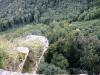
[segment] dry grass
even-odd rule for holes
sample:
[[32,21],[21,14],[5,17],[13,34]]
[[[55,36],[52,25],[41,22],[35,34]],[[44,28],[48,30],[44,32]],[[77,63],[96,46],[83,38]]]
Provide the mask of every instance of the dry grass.
[[42,54],[44,45],[43,47],[43,43],[38,40],[33,41],[35,40],[31,41],[25,41],[25,39],[23,38],[19,38],[14,41],[15,43],[16,41],[16,45],[20,47],[28,47],[30,49],[30,53],[31,51],[33,55],[31,56],[33,56],[32,59],[34,59],[39,58]]
[[16,42],[17,46],[20,47],[28,47],[30,49],[27,61],[24,66],[24,70],[22,71],[28,72],[32,72],[33,67],[37,64],[35,63],[38,62],[40,57],[41,57],[42,53],[43,53],[44,47],[43,43],[39,40],[38,39],[36,40],[29,40],[25,41],[25,38],[21,38],[23,37],[19,38],[18,38],[13,41]]
[[[19,53],[16,49],[16,47],[28,47],[30,50],[29,54],[28,58],[29,56],[29,61],[31,60],[33,62],[29,62],[30,63],[27,63],[32,65],[36,63],[39,59],[42,54],[43,50],[43,46],[44,47],[42,43],[43,42],[38,41],[40,40],[37,40],[33,41],[35,40],[31,41],[25,41],[25,39],[21,37],[14,40],[12,42],[7,40],[8,39],[2,38],[0,36],[0,57],[1,57],[5,60],[2,61],[3,69],[9,70],[12,71],[16,71],[18,67],[18,64],[21,63],[24,58],[23,54]],[[29,67],[29,66],[27,67],[33,69],[31,67],[33,66]]]
[[[18,65],[19,64],[22,57],[23,56],[19,54],[21,53],[18,53],[17,49],[16,51],[16,45],[10,41],[9,41],[4,38],[0,38],[0,57],[3,59],[2,62],[0,60],[1,66],[0,68],[8,70],[15,70]],[[20,58],[20,59],[19,60],[19,58]]]
[[9,41],[4,38],[0,38],[0,54],[4,54],[4,58],[6,54],[7,57],[13,58],[14,58],[14,57],[16,54],[15,45]]

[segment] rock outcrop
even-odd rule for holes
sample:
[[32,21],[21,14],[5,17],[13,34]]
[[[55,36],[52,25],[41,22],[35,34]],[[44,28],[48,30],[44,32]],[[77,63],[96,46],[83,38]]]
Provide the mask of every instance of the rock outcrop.
[[[38,66],[40,63],[42,59],[44,54],[48,48],[49,44],[49,43],[46,37],[42,36],[33,35],[29,35],[25,37],[16,38],[14,41],[15,44],[16,42],[16,46],[19,46],[17,47],[16,48],[16,49],[21,57],[20,57],[15,60],[19,60],[21,61],[17,63],[19,64],[15,64],[16,66],[15,65],[15,70],[12,69],[9,71],[6,70],[8,69],[4,70],[0,70],[0,75],[32,75],[36,74]],[[22,74],[23,70],[25,73]]]

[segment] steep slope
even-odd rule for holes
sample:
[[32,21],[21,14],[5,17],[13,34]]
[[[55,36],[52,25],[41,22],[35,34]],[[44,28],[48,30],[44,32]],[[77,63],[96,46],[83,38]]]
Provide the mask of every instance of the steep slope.
[[15,27],[15,25],[19,26],[17,25],[27,23],[34,21],[35,23],[42,22],[47,23],[53,20],[66,19],[73,20],[77,19],[76,18],[83,10],[88,8],[88,2],[89,4],[88,0],[4,0],[6,1],[2,0],[0,2],[0,31],[3,31],[8,29],[9,28]]
[[[50,43],[50,45],[47,52],[44,56],[45,57],[44,59],[39,66],[38,71],[37,73],[42,74],[52,75],[59,74],[70,74],[68,73],[75,74],[83,74],[83,73],[91,75],[100,73],[100,0],[4,0],[0,0],[1,4],[0,9],[0,31],[6,31],[4,32],[0,32],[0,36],[1,38],[5,38],[9,40],[13,40],[15,38],[20,37],[24,37],[28,35],[39,35],[46,36],[48,39]],[[1,46],[0,50],[2,50],[2,47],[9,46],[1,42],[0,46]],[[0,58],[0,67],[2,67],[2,60],[4,59]],[[3,54],[1,52],[0,56],[2,57]],[[25,72],[28,71],[27,68]],[[37,24],[34,23],[39,23]]]
[[[2,36],[0,33],[0,37],[6,38],[10,40],[16,38],[16,37],[20,37],[32,34],[35,35],[42,35],[47,37],[50,42],[49,50],[48,51],[46,55],[45,53],[45,61],[39,65],[39,68],[38,73],[43,74],[50,74],[54,75],[58,73],[59,74],[65,74],[69,72],[73,74],[87,73],[91,73],[91,75],[95,73],[100,73],[100,63],[99,65],[100,59],[100,46],[100,20],[98,19],[96,20],[87,21],[77,22],[72,22],[71,24],[66,21],[62,21],[50,23],[49,25],[43,24],[29,24],[23,27],[13,29],[2,33]],[[81,63],[80,61],[81,58]],[[91,56],[91,60],[90,58]]]
[[[4,42],[4,39],[2,39],[3,41],[1,42],[0,40],[0,44],[3,43],[7,45],[3,45],[3,48],[1,44],[0,47],[1,48],[3,49],[1,50],[0,51],[0,59],[1,57],[3,62],[2,63],[3,67],[0,66],[0,75],[18,75],[24,71],[25,72],[31,73],[33,74],[31,75],[36,74],[38,68],[41,61],[42,60],[43,60],[45,52],[46,52],[49,46],[49,42],[47,38],[43,36],[31,35],[29,35],[21,38],[19,37],[14,39],[13,42],[12,44],[12,42],[7,40],[6,38]],[[10,49],[7,48],[11,47],[10,48]],[[13,45],[12,47],[10,46]],[[1,59],[0,62],[1,64]],[[2,69],[4,70],[1,70]]]
[[100,0],[91,0],[90,2],[89,9],[84,11],[79,17],[78,20],[83,20],[87,21],[87,20],[100,19]]

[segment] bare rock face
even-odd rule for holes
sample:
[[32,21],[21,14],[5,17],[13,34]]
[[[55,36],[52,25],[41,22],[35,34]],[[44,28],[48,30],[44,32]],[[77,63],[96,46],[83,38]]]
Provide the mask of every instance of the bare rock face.
[[[27,57],[29,53],[29,48],[25,47],[15,47],[16,49],[16,53],[15,54],[17,55],[12,55],[12,57],[16,58],[14,60],[9,57],[6,58],[8,59],[4,61],[5,64],[3,69],[10,71],[18,72],[22,72],[23,67]],[[4,55],[4,57],[5,57],[5,56]]]
[[41,75],[39,74],[35,74],[25,73],[13,72],[0,69],[0,75]]
[[[48,48],[49,44],[49,43],[46,37],[42,36],[33,35],[29,35],[25,37],[17,38],[15,39],[14,42],[15,43],[17,47],[16,46],[16,50],[18,54],[17,55],[19,56],[15,56],[17,57],[16,60],[17,63],[13,65],[16,65],[14,66],[11,65],[9,66],[13,68],[11,70],[7,69],[9,70],[8,72],[6,68],[6,70],[0,70],[0,75],[32,75],[36,74],[38,66],[40,63],[43,57],[43,56]],[[21,73],[24,72],[23,74]],[[11,60],[10,62],[12,62]]]
[[[21,40],[25,41],[19,44],[22,45],[23,45],[29,48],[30,50],[29,54],[25,63],[23,71],[24,72],[36,73],[38,66],[43,57],[43,56],[47,49],[49,44],[47,38],[46,38],[43,36],[31,35],[26,36],[25,38],[21,39]],[[29,65],[29,63],[30,63],[30,64]]]
[[[23,68],[24,65],[26,60],[29,53],[29,48],[25,47],[17,47],[17,51],[20,51],[18,52],[23,53],[23,58],[19,58],[19,60],[23,60],[22,61],[18,66],[16,71],[18,72],[22,72]],[[22,54],[21,53],[21,55],[22,55]]]
[[[14,57],[16,57],[16,60],[9,60],[9,61],[7,61],[8,62],[8,65],[5,65],[6,68],[4,68],[5,70],[2,69],[2,70],[0,70],[0,75],[21,75],[19,74],[20,73],[21,73],[24,65],[24,64],[28,55],[29,52],[29,48],[26,47],[16,47],[16,55]],[[13,63],[13,61],[16,63]],[[16,72],[19,72],[19,73]],[[16,56],[16,55],[18,55]],[[7,70],[9,70],[7,71]],[[10,59],[10,58],[9,59]],[[13,72],[12,71],[13,71]]]

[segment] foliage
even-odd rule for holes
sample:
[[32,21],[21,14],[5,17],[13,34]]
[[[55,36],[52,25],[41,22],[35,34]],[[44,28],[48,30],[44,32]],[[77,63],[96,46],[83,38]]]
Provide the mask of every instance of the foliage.
[[54,53],[53,57],[51,61],[51,63],[61,68],[62,69],[66,69],[69,65],[68,60],[61,54]]
[[[0,31],[6,31],[4,32],[0,32],[0,37],[2,37],[8,39],[7,41],[11,39],[13,40],[15,38],[19,37],[23,37],[30,34],[37,35],[42,35],[47,37],[50,43],[49,49],[48,50],[44,57],[44,62],[40,64],[39,68],[38,69],[38,73],[42,73],[48,75],[60,74],[75,73],[87,73],[91,74],[91,75],[100,73],[100,26],[100,0],[75,0],[77,1],[71,0],[49,0],[36,0],[38,1],[32,0],[18,0],[18,2],[15,0],[12,1],[10,0],[8,1],[11,1],[10,5],[8,3],[8,6],[4,6],[5,8],[3,12],[3,10],[1,11],[0,9]],[[4,41],[0,44],[0,52],[2,52],[0,55],[0,67],[3,67],[3,61],[5,61],[2,55],[3,55],[3,52],[2,51],[4,51],[5,56],[11,55],[5,51],[7,49],[9,45],[7,44],[12,44],[11,42],[9,43],[3,43]],[[27,44],[32,46],[31,42],[30,44],[28,44],[30,43]],[[35,23],[40,23],[38,24],[33,24]],[[1,9],[2,7],[2,6],[0,7]],[[12,28],[14,29],[9,29]]]
[[0,3],[1,7],[0,8],[0,32],[3,31],[5,31],[9,29],[9,28],[13,28],[18,27],[21,25],[24,25],[31,22],[38,23],[45,23],[47,24],[53,21],[54,20],[60,20],[69,19],[69,21],[77,20],[76,19],[78,15],[79,15],[82,10],[86,9],[88,5],[87,4],[87,0],[82,1],[84,0],[77,1],[79,0],[74,1],[72,0],[68,1],[70,0],[59,0],[61,1],[57,0],[17,0],[19,1],[13,0],[7,0],[3,1],[3,0]]
[[[90,71],[98,73],[98,71],[100,71],[100,70],[97,71],[95,70],[96,68],[95,67],[97,66],[97,63],[99,63],[100,62],[100,57],[99,57],[98,48],[97,45],[100,45],[98,42],[100,42],[97,38],[97,37],[94,36],[84,36],[82,37],[82,36],[78,39],[79,47],[80,47],[80,50],[83,50],[83,51],[81,51],[80,62],[81,63],[81,66],[83,69],[86,69]],[[99,66],[99,64],[98,65]],[[95,68],[95,69],[94,68]]]
[[39,74],[51,75],[60,74],[69,74],[68,71],[64,70],[59,67],[57,67],[54,65],[53,64],[41,63],[38,71]]
[[0,56],[0,68],[3,68],[4,66],[4,61],[3,56]]
[[94,8],[90,8],[88,11],[84,11],[83,14],[80,15],[78,19],[79,20],[86,20],[84,21],[88,20],[100,18],[100,8],[96,7],[92,7]]
[[86,35],[84,36],[89,35],[95,35],[99,38],[97,39],[100,39],[100,19],[96,19],[96,20],[85,21],[79,22],[74,22],[73,21],[72,26],[74,26],[80,30],[82,35]]
[[[1,34],[2,37],[6,37],[8,39],[13,38],[13,39],[17,37],[29,35],[27,34],[37,34],[46,36],[49,40],[50,42],[50,46],[47,53],[45,55],[45,63],[48,63],[48,65],[51,65],[51,64],[65,71],[70,70],[71,67],[74,74],[75,73],[74,68],[79,69],[81,69],[76,73],[83,73],[83,69],[85,69],[87,73],[88,72],[92,74],[94,73],[98,73],[99,71],[99,67],[100,65],[98,64],[100,59],[98,58],[100,58],[98,54],[100,53],[99,50],[100,49],[99,46],[99,31],[100,33],[99,28],[100,28],[99,23],[100,25],[99,19],[95,20],[87,21],[78,22],[68,23],[66,20],[56,21],[53,22],[48,25],[44,24],[35,24],[37,25],[29,24],[28,25],[18,28],[17,28],[3,32]],[[43,67],[42,66],[42,70],[39,66],[39,73],[45,73],[47,74],[51,73],[52,71],[51,67],[48,69],[44,68],[47,66]],[[56,69],[55,72],[52,73],[56,73]],[[90,58],[91,56],[91,60]],[[81,70],[82,68],[82,72]],[[95,62],[92,62],[93,61]],[[49,73],[48,72],[49,70]]]
[[100,19],[100,0],[91,0],[89,4],[89,9],[85,10],[84,12],[83,10],[83,13],[79,15],[78,19],[79,21],[86,20],[84,21],[95,19]]
[[[2,66],[0,68],[6,69],[7,67],[7,62],[8,64],[11,60],[12,61],[11,65],[13,63],[14,64],[16,60],[17,52],[15,49],[15,45],[9,41],[3,38],[0,38],[0,57],[1,61],[0,59],[0,64],[2,64]],[[9,63],[9,65],[10,65],[10,64]]]

